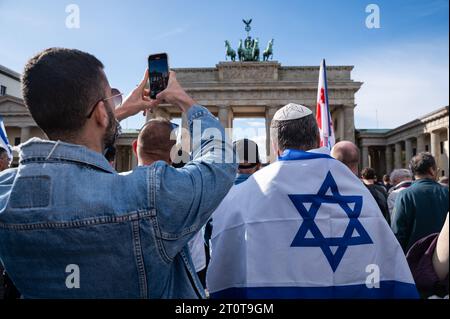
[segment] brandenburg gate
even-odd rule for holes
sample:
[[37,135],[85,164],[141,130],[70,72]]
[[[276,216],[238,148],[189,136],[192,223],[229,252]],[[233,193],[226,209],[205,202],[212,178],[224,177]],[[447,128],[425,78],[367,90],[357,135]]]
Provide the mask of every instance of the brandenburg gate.
[[[225,128],[233,128],[233,118],[264,118],[266,125],[266,151],[268,156],[270,152],[270,141],[269,130],[271,121],[274,114],[279,108],[291,102],[308,106],[315,114],[319,70],[319,66],[282,66],[279,62],[273,61],[259,62],[221,62],[212,68],[183,68],[173,69],[176,73],[177,79],[190,95],[200,104],[208,108],[220,121]],[[346,140],[355,141],[354,113],[355,103],[355,94],[363,83],[351,80],[351,72],[354,66],[327,66],[329,101],[336,136],[336,140]],[[180,117],[184,118],[182,122],[186,128],[186,119],[180,114],[180,110],[174,106],[161,104],[152,114],[148,113],[148,118],[159,117],[170,119]]]

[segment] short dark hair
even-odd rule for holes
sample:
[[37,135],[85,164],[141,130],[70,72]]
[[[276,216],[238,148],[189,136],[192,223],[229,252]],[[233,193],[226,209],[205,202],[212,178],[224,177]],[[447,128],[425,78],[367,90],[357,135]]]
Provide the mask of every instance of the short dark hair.
[[430,168],[435,169],[436,169],[436,162],[434,157],[428,152],[421,152],[412,158],[409,164],[410,168],[410,169],[415,176],[428,174]]
[[[238,140],[233,143],[233,149],[237,156],[239,161],[239,168],[250,168],[260,164],[260,160],[258,146],[255,141],[245,138],[244,139]],[[241,166],[242,163],[246,163]]]
[[3,154],[7,154],[7,150],[2,147],[0,147],[0,158]]
[[361,172],[361,176],[362,178],[367,180],[376,179],[376,173],[374,169],[369,167],[368,168],[364,168]]
[[138,155],[146,159],[161,160],[169,160],[171,155],[171,150],[176,143],[175,139],[171,139],[171,134],[174,127],[171,122],[163,118],[155,118],[157,119],[152,119],[145,124],[138,135],[138,143],[140,152]]
[[39,53],[29,60],[25,67],[22,79],[22,90],[24,101],[37,125],[49,136],[60,136],[73,135],[84,126],[89,109],[94,106],[96,102],[103,98],[106,80],[102,70],[104,66],[97,58],[90,54],[75,49],[55,48],[49,48]]
[[271,133],[273,140],[275,140],[280,150],[293,149],[297,149],[307,151],[319,147],[318,141],[319,131],[316,120],[312,114],[298,119],[279,121],[273,120],[271,124]]
[[384,176],[383,174],[383,181],[388,182],[390,181],[390,175],[389,174],[385,174]]

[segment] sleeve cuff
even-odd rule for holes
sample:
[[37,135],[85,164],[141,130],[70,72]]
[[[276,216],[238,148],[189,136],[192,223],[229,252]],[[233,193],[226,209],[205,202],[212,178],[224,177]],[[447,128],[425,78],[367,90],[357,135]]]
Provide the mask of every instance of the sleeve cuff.
[[202,106],[197,104],[196,104],[189,108],[189,109],[187,113],[187,117],[188,119],[189,125],[192,124],[192,121],[206,115],[212,115],[209,111],[209,110]]

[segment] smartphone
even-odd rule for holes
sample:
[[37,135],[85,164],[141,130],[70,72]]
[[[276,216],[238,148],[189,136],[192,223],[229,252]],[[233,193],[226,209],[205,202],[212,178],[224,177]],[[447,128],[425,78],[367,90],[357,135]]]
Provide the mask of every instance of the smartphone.
[[156,99],[156,95],[162,91],[166,88],[168,84],[169,76],[168,55],[165,53],[160,53],[154,54],[149,55],[148,60],[149,79],[150,91],[150,99]]

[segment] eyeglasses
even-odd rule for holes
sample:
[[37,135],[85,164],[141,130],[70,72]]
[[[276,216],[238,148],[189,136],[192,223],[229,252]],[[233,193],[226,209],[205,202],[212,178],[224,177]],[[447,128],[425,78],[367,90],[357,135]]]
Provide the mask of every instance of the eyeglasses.
[[118,89],[112,88],[111,91],[111,97],[101,99],[96,102],[92,109],[87,116],[88,119],[91,118],[94,111],[99,102],[108,100],[112,99],[114,105],[114,109],[115,108],[119,107],[122,103],[123,97],[123,93],[121,93]]

